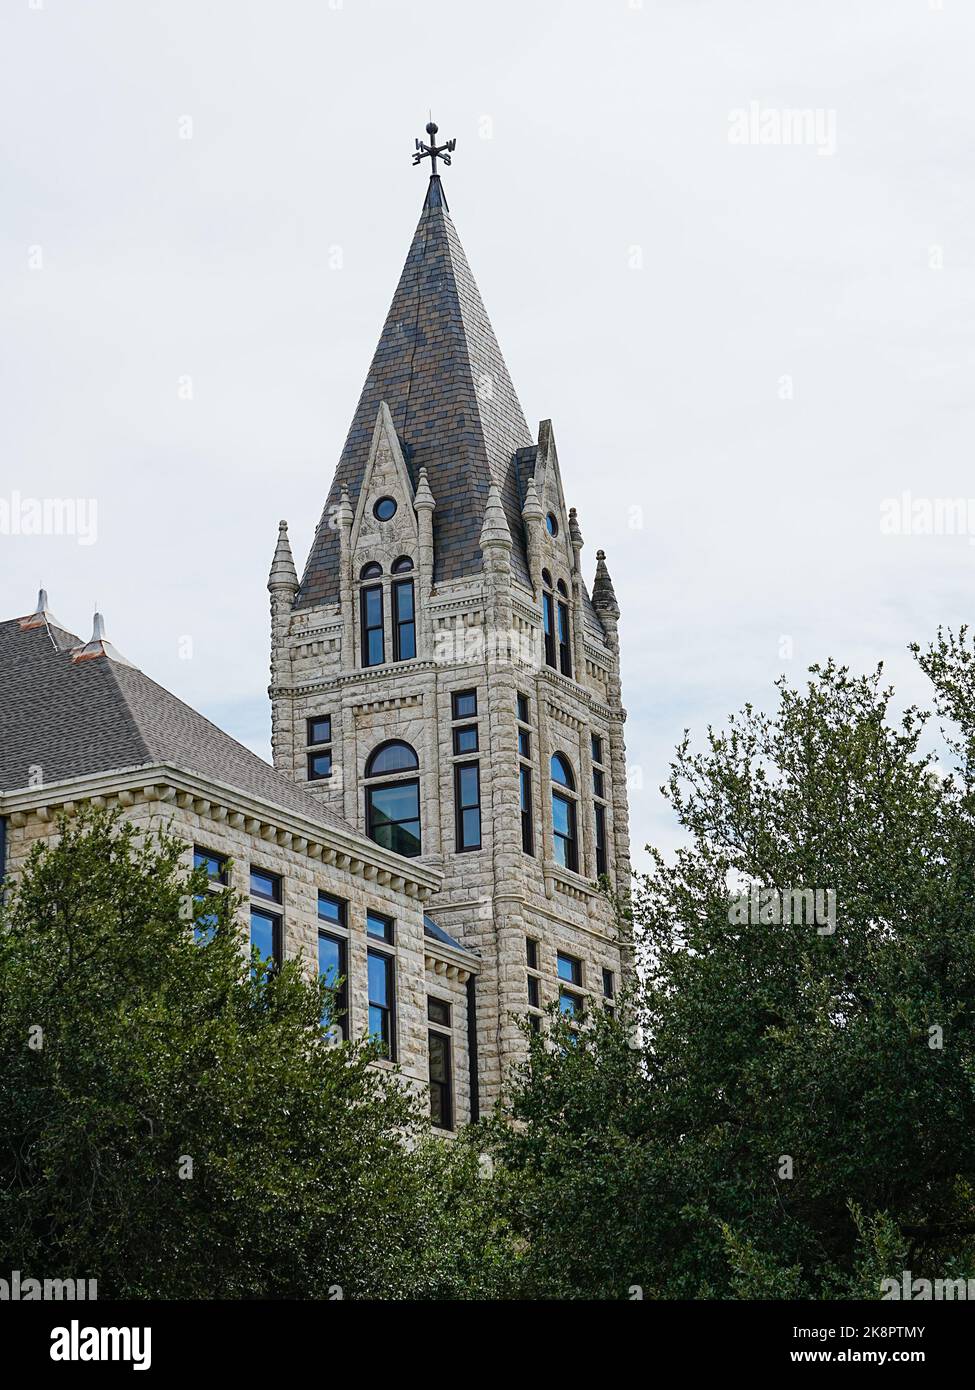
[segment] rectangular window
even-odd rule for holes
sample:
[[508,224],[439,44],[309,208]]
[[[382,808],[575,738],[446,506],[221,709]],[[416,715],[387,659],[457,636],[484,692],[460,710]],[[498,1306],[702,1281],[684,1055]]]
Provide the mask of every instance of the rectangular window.
[[578,861],[575,802],[553,792],[552,803],[555,859],[562,867],[574,872],[578,870]]
[[522,844],[523,852],[529,855],[534,855],[532,802],[531,769],[527,766],[521,766],[519,770]]
[[206,869],[208,879],[213,884],[226,885],[228,881],[228,857],[207,849],[194,846],[194,869],[202,867]]
[[313,717],[307,720],[307,745],[316,745],[330,743],[332,738],[331,727],[331,715]]
[[529,699],[525,694],[518,693],[516,702],[517,718],[522,723],[530,723],[530,706]]
[[452,720],[475,718],[477,714],[477,691],[472,689],[452,692]]
[[455,792],[455,814],[456,848],[458,852],[479,849],[481,845],[481,828],[479,762],[456,764],[454,770]]
[[603,967],[602,973],[603,989],[604,998],[609,999],[613,999],[615,994],[615,984],[613,971]]
[[603,804],[595,803],[595,844],[596,872],[598,878],[608,873],[607,865],[606,808]]
[[362,665],[367,666],[382,664],[385,660],[383,604],[383,593],[381,585],[367,587],[361,590],[360,599]]
[[347,924],[347,903],[342,899],[319,890],[318,897],[318,918],[345,928]]
[[469,725],[453,728],[453,751],[455,755],[467,754],[478,751],[478,725]]
[[537,1014],[529,1015],[529,1023],[532,1033],[537,1034],[541,1033],[541,1017]]
[[518,750],[519,756],[527,760],[531,759],[531,735],[529,731],[524,729],[519,729],[518,734]]
[[568,609],[566,604],[559,602],[557,606],[558,614],[559,669],[563,675],[570,677],[572,673],[569,631],[570,633]]
[[366,801],[367,835],[382,846],[408,857],[419,855],[421,848],[421,828],[419,816],[419,784],[415,779],[381,786],[367,788]]
[[605,781],[603,769],[598,768],[593,768],[593,786],[594,794],[601,798],[605,798]]
[[367,954],[369,1035],[371,1039],[380,1043],[386,1056],[391,1060],[395,1060],[395,1004],[394,959],[388,955],[370,949]]
[[393,944],[393,936],[394,924],[392,918],[370,911],[367,914],[367,934],[375,939],[384,941],[389,944]]
[[538,970],[538,943],[536,939],[530,938],[526,938],[526,959],[528,967],[534,970]]
[[602,740],[600,736],[592,733],[591,738],[592,762],[599,764],[603,763],[602,744]]
[[540,1007],[539,999],[540,1001],[539,981],[538,977],[530,974],[527,978],[528,994],[528,1002],[530,1006],[536,1009]]
[[544,646],[545,663],[552,668],[556,667],[555,624],[554,603],[554,598],[549,592],[543,592],[542,603]]
[[435,1127],[446,1130],[453,1130],[453,1105],[451,1063],[451,1039],[444,1033],[429,1031],[430,1114],[432,1123]]
[[[335,1040],[347,1038],[347,941],[343,939],[319,930],[318,941],[318,962],[319,974],[327,986],[334,990],[334,1015],[331,1020],[330,1031]],[[323,1024],[329,1014],[325,1014],[322,1020]]]
[[416,636],[413,580],[409,579],[393,582],[392,591],[394,661],[406,661],[416,657]]
[[579,996],[564,989],[560,991],[559,1006],[562,1014],[572,1019],[581,1019],[583,1012],[583,999]]
[[329,778],[332,772],[332,755],[331,750],[316,752],[308,752],[307,757],[307,772],[308,780],[321,780]]
[[428,996],[427,1005],[428,1021],[444,1027],[450,1027],[450,1004],[443,1000]]
[[557,971],[559,979],[580,987],[582,983],[582,964],[581,960],[560,951],[557,955]]
[[268,961],[273,965],[279,965],[281,961],[281,919],[277,915],[252,907],[250,911],[250,935],[251,945],[256,948],[262,960]]
[[275,903],[282,903],[282,881],[280,876],[257,867],[251,866],[250,875],[250,895],[262,898]]

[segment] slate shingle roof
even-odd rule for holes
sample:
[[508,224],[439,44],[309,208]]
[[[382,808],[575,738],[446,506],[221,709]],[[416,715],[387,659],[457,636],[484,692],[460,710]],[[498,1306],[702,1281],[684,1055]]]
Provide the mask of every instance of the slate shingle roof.
[[320,824],[354,834],[359,833],[268,764],[133,666],[123,665],[104,656],[74,663],[69,652],[81,644],[74,635],[45,625],[23,631],[17,619],[0,623],[0,792],[28,787],[31,767],[41,768],[44,784],[159,763],[172,765],[231,787]]
[[338,534],[328,521],[345,482],[355,508],[381,400],[388,404],[415,486],[420,466],[425,465],[436,502],[434,517],[435,583],[478,571],[481,566],[479,539],[490,482],[497,482],[513,540],[512,565],[516,576],[527,584],[527,566],[521,510],[523,495],[515,454],[522,450],[521,471],[531,457],[532,439],[476,284],[444,200],[438,175],[432,177],[416,231],[356,410],[295,601],[295,607],[338,601]]

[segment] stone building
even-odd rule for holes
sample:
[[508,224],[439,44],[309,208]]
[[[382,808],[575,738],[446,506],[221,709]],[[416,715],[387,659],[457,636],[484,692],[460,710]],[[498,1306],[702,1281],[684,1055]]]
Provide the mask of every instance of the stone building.
[[106,640],[100,615],[88,643],[66,631],[49,612],[43,591],[33,614],[0,624],[0,870],[15,876],[33,842],[52,836],[57,815],[88,803],[120,806],[137,826],[167,827],[185,838],[187,861],[206,864],[215,892],[230,884],[244,899],[254,946],[276,959],[295,956],[342,984],[343,1032],[379,1035],[390,1059],[428,1099],[438,1128],[452,1131],[496,1102],[505,1068],[525,1050],[518,1017],[536,1020],[554,1000],[572,1017],[613,1004],[625,966],[612,912],[597,879],[625,894],[630,870],[616,599],[601,550],[590,595],[582,576],[583,539],[575,510],[566,508],[551,422],[532,440],[435,172],[300,582],[282,521],[270,573],[272,768],[135,668]]
[[575,510],[567,508],[551,421],[543,421],[533,441],[435,171],[300,581],[282,521],[270,574],[273,763],[321,804],[376,841],[443,875],[428,910],[443,929],[481,959],[476,986],[476,1073],[481,1106],[496,1100],[505,1065],[524,1048],[515,1018],[558,999],[567,1012],[612,1005],[623,967],[613,916],[596,880],[626,893],[630,874],[617,604],[602,550],[598,551],[591,595],[582,577],[583,538]]

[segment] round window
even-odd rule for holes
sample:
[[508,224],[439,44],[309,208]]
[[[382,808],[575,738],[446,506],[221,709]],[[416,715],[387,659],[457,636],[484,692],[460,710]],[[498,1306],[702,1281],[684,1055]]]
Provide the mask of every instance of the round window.
[[554,537],[558,535],[559,530],[558,521],[554,514],[550,512],[546,517],[546,525],[548,533]]
[[397,510],[397,502],[392,498],[387,496],[379,498],[374,505],[373,512],[376,517],[381,521],[388,521],[394,516]]

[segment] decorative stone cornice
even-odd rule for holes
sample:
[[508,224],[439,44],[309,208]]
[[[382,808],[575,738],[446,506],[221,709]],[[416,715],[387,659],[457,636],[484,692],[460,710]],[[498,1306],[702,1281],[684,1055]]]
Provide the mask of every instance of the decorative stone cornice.
[[234,829],[340,868],[424,903],[441,888],[443,875],[437,870],[396,855],[353,831],[325,824],[232,787],[170,764],[150,764],[1,793],[0,814],[8,815],[14,828],[24,826],[31,817],[48,820],[61,811],[73,816],[82,805],[131,807],[136,804],[160,803],[228,823]]

